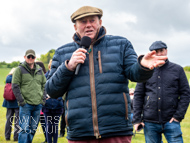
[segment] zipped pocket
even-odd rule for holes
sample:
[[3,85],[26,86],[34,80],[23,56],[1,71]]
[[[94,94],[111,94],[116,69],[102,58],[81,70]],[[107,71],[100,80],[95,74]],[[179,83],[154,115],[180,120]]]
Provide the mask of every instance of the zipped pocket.
[[150,97],[151,96],[148,96],[145,103],[145,107],[148,108],[149,108],[149,104],[150,100],[149,101]]
[[102,73],[102,69],[101,56],[101,51],[98,51],[98,58],[99,68],[99,72]]
[[125,104],[125,113],[126,111],[125,115],[125,119],[128,120],[128,103],[127,98],[125,93],[123,91],[123,95]]
[[68,101],[66,102],[67,114],[65,116],[65,121],[67,126],[69,126],[67,117],[68,115]]

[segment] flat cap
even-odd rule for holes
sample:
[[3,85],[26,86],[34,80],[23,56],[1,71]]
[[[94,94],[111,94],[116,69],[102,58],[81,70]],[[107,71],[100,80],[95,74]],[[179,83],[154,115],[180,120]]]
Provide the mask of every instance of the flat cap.
[[161,49],[163,48],[167,49],[167,46],[164,42],[160,41],[156,41],[150,46],[149,50],[151,51]]
[[32,55],[35,57],[36,57],[35,52],[34,50],[30,49],[26,51],[25,56]]
[[91,16],[96,15],[100,17],[101,18],[103,14],[103,11],[101,9],[94,7],[88,6],[84,6],[80,8],[71,15],[71,20],[74,24],[76,20],[87,16]]

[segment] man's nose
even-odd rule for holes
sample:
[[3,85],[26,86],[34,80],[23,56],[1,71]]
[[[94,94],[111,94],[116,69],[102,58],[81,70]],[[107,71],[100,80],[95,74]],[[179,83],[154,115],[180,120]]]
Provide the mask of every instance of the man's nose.
[[89,21],[87,21],[86,26],[91,26],[91,22]]

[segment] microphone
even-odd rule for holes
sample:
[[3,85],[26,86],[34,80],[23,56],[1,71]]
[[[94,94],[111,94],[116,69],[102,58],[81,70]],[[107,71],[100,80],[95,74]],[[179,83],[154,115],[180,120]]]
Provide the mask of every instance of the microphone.
[[[91,43],[91,38],[87,36],[85,36],[81,39],[81,43],[80,44],[83,49],[84,47],[84,49],[89,47]],[[77,75],[79,71],[81,64],[82,63],[79,63],[76,68],[75,73],[75,75]]]

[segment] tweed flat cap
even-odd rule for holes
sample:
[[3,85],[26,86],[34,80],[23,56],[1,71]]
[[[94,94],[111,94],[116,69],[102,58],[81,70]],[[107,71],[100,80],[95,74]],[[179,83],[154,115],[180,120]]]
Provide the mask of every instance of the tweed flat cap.
[[80,8],[71,15],[71,20],[74,24],[76,20],[87,16],[91,16],[96,15],[100,17],[101,18],[103,14],[103,11],[101,9],[94,7],[88,6],[84,6]]
[[150,46],[149,50],[151,51],[161,49],[163,48],[167,49],[167,46],[164,42],[160,41],[156,41]]

